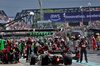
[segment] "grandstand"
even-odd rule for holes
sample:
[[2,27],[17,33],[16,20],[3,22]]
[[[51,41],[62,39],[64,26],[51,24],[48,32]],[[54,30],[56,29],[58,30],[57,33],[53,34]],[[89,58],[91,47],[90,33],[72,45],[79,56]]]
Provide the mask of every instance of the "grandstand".
[[[27,25],[20,22],[18,22],[15,20],[11,21],[13,20],[10,18],[8,18],[8,17],[4,11],[2,10],[0,10],[0,30],[7,30],[5,29],[10,30],[17,30],[30,29]],[[4,26],[9,25],[6,27]],[[13,23],[12,24],[12,22],[13,22]]]
[[4,11],[2,10],[0,10],[0,30],[4,30],[5,28],[3,24],[7,22],[8,21],[8,17]]

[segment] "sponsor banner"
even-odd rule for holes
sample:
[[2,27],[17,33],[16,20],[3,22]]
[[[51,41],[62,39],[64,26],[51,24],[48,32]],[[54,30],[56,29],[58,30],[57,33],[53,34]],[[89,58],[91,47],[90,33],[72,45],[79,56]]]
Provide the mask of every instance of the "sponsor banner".
[[63,13],[44,13],[44,20],[51,20],[53,22],[64,22]]
[[[65,15],[66,15],[65,18],[63,14],[65,13],[44,13],[44,20],[51,20],[53,22],[66,22],[64,21],[69,22],[77,22],[78,20],[78,22],[82,21],[83,18],[83,21],[88,21],[92,20],[90,21],[100,20],[100,11],[92,11],[90,12],[66,12]],[[66,19],[66,20],[65,21],[65,19]]]

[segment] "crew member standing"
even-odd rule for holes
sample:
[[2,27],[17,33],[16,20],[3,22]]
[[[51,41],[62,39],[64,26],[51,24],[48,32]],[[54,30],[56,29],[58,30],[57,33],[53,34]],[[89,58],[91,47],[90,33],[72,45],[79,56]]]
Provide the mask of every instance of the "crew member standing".
[[87,40],[86,42],[84,38],[81,38],[80,45],[79,43],[81,57],[80,60],[80,64],[82,62],[83,58],[83,53],[85,55],[85,59],[88,64],[87,53],[87,49],[88,45]]
[[[27,43],[26,41],[27,47],[27,56],[26,60],[28,60],[28,57],[29,53],[31,53],[31,50],[32,43],[30,38],[29,37]],[[29,52],[29,51],[30,51],[30,52]]]
[[92,34],[92,37],[90,41],[92,41],[93,49],[94,50],[96,50],[96,40]]
[[99,50],[100,48],[100,36],[98,35],[96,39],[97,46],[97,50]]

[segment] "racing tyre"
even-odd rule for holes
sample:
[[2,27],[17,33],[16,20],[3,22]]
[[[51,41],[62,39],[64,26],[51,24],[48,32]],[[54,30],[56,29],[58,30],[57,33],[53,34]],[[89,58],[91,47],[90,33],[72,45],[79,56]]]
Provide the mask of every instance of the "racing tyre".
[[64,64],[67,65],[71,65],[72,64],[72,60],[71,56],[67,55],[66,55],[63,60],[64,60]]
[[35,62],[36,60],[34,56],[32,56],[30,61],[30,65],[35,65]]
[[44,54],[42,54],[41,57],[41,65],[48,65],[49,64],[49,60],[48,55]]

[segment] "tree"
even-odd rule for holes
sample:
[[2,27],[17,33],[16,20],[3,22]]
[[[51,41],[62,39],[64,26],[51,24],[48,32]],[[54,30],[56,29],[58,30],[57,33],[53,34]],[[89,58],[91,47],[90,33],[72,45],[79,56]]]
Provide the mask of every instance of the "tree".
[[[34,28],[38,27],[37,26],[37,21],[40,21],[41,16],[40,18],[40,11],[33,19],[34,24],[33,25]],[[49,10],[43,10],[43,13],[60,13],[60,10],[53,10],[47,9]]]

